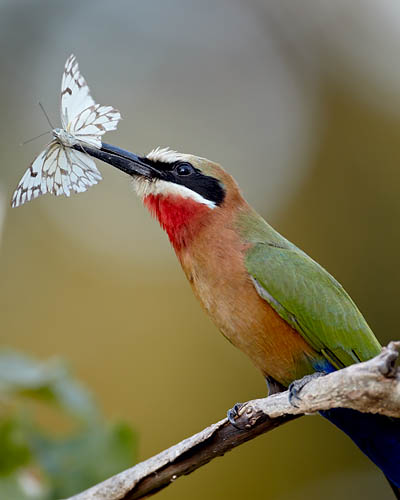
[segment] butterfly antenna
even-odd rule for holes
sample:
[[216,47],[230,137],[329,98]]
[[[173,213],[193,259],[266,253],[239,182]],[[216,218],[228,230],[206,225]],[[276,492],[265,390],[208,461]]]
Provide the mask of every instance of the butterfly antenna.
[[39,135],[32,138],[21,143],[20,142],[20,146],[22,146],[35,140],[45,135],[50,133],[50,131],[45,131],[47,132],[42,133]]
[[46,118],[52,130],[54,129],[54,127],[51,122],[48,115],[40,101],[38,103]]

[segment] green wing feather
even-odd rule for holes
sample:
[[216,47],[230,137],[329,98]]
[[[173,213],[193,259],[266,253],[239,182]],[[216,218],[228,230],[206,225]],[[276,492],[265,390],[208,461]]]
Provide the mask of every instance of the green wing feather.
[[246,254],[246,267],[258,292],[276,311],[284,319],[301,334],[310,345],[338,368],[369,359],[380,352],[381,347],[359,310],[342,286],[323,268],[291,243],[281,245],[274,243],[255,243]]

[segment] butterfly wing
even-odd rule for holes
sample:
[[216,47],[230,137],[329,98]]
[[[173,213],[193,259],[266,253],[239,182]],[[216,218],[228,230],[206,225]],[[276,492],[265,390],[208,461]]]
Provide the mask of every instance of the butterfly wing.
[[81,112],[86,109],[96,104],[91,96],[89,88],[84,78],[80,73],[77,61],[74,55],[71,53],[65,64],[61,86],[61,120],[63,129],[68,130],[68,124],[81,113]]
[[64,194],[69,197],[71,191],[78,192],[82,192],[86,191],[88,187],[95,184],[101,179],[101,175],[97,168],[93,159],[86,155],[78,151],[65,147],[57,141],[52,141],[48,146],[34,161],[25,173],[15,191],[11,203],[12,207],[16,207],[41,195],[47,193],[51,193],[58,196]]
[[73,191],[78,193],[86,191],[88,187],[98,183],[103,178],[97,168],[93,159],[84,153],[69,148],[65,148],[64,151],[69,168],[69,182],[70,180],[69,188]]
[[47,187],[45,183],[42,187],[42,170],[48,154],[50,150],[56,141],[52,141],[45,150],[41,152],[31,164],[20,181],[12,197],[11,206],[16,207],[47,192]]
[[88,187],[97,183],[102,178],[100,173],[96,167],[94,160],[88,156],[78,151],[73,150],[58,143],[57,142],[52,151],[49,152],[48,159],[43,166],[42,179],[42,186],[45,186],[48,192],[58,196],[64,194],[69,197],[71,190],[78,193],[86,191]]
[[110,106],[103,106],[98,104],[94,104],[81,112],[73,119],[69,125],[69,132],[80,141],[96,148],[102,148],[101,136],[107,132],[116,129],[121,116],[118,110]]
[[105,132],[117,129],[118,122],[121,118],[120,112],[110,106],[103,106],[95,103],[91,96],[89,88],[84,78],[81,74],[75,56],[71,55],[66,62],[62,79],[61,92],[61,119],[63,128],[79,140],[91,146],[101,148],[101,137]]
[[[102,178],[92,158],[85,154],[68,147],[72,144],[63,144],[62,135],[57,135],[57,139],[52,141],[38,156],[33,162],[23,176],[14,193],[11,204],[14,208],[30,200],[48,192],[57,195],[69,196],[71,191],[78,192],[86,191],[88,187],[97,183]],[[105,132],[116,129],[121,116],[119,112],[112,107],[96,104],[90,94],[89,88],[84,78],[81,74],[75,56],[71,55],[67,60],[64,69],[61,88],[61,118],[63,130],[75,137],[82,145],[86,144],[97,148],[101,148],[101,137]]]

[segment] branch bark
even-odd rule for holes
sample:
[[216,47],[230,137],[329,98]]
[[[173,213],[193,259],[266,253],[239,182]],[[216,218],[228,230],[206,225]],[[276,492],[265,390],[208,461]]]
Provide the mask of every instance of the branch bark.
[[289,392],[285,391],[265,398],[249,401],[241,406],[237,420],[238,429],[231,425],[226,418],[151,458],[98,484],[87,490],[70,498],[69,500],[130,500],[143,498],[152,495],[173,482],[179,477],[190,473],[208,462],[245,442],[271,430],[304,414],[308,414],[337,407],[350,408],[361,412],[376,413],[400,418],[400,369],[395,367],[400,349],[400,341],[390,343],[377,357],[366,362],[353,365],[325,376],[313,379],[303,387],[294,407],[289,400]]

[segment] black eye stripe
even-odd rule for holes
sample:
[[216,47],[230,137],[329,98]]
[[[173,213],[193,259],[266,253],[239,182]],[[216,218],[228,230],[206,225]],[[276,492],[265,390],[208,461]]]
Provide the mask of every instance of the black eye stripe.
[[221,182],[213,177],[205,175],[199,170],[192,166],[193,172],[189,175],[170,174],[171,178],[167,179],[179,185],[182,185],[199,194],[204,198],[215,203],[217,205],[221,205],[225,197],[225,191]]
[[[225,196],[225,190],[221,182],[217,179],[204,174],[197,168],[189,162],[179,161],[172,163],[157,161],[153,161],[147,158],[143,158],[144,162],[149,164],[154,170],[154,177],[169,182],[184,186],[200,195],[204,198],[214,203],[218,206],[223,203]],[[181,175],[176,171],[180,167],[187,167],[192,170],[189,174]]]

